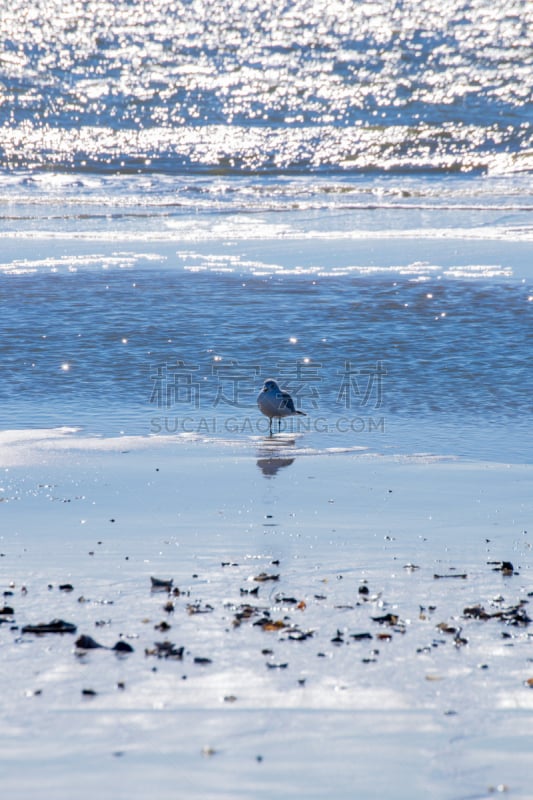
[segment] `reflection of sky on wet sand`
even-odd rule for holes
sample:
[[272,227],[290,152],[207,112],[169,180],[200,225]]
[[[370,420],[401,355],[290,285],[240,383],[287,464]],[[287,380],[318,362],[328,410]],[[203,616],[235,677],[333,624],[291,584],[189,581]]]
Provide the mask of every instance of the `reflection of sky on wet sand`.
[[[34,796],[38,779],[59,800],[91,800],[99,790],[91,775],[117,797],[126,786],[130,800],[144,800],[154,783],[171,797],[178,768],[192,798],[214,798],[223,773],[229,799],[240,794],[243,778],[260,800],[275,796],[297,776],[300,796],[351,799],[355,785],[366,800],[443,800],[451,796],[482,796],[486,785],[516,785],[513,797],[529,800],[532,698],[526,661],[531,646],[527,630],[500,621],[463,618],[463,608],[479,603],[492,613],[491,599],[505,594],[505,605],[514,606],[525,596],[532,555],[529,537],[531,467],[389,458],[353,453],[312,455],[299,443],[257,441],[239,455],[234,445],[178,444],[177,437],[138,439],[97,440],[56,431],[47,440],[41,430],[32,465],[10,469],[3,476],[1,561],[18,629],[0,625],[0,643],[10,688],[3,701],[0,763],[7,797]],[[77,634],[94,637],[103,647],[76,658],[74,637],[20,637],[20,627],[55,619],[78,625]],[[154,643],[166,641],[186,649],[181,659],[153,657]],[[291,465],[266,484],[256,465],[261,461]],[[520,575],[505,577],[488,562],[510,557]],[[173,582],[179,596],[153,590],[153,576]],[[109,649],[121,637],[135,649],[120,659]],[[330,793],[315,764],[329,764]],[[402,775],[405,791],[395,792],[387,780]],[[461,646],[439,624],[461,629]],[[434,580],[434,575],[468,574],[465,580]],[[12,433],[24,451],[30,437]],[[75,592],[58,591],[67,580]],[[378,621],[391,613],[397,624]]]

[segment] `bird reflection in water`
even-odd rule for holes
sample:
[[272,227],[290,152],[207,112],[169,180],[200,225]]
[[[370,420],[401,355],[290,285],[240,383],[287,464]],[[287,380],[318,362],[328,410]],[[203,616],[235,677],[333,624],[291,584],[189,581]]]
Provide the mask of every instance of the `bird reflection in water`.
[[[294,447],[296,442],[295,437],[282,436],[281,438],[273,439],[269,437],[265,438],[259,450],[257,465],[267,479],[273,477],[282,469],[288,467],[294,462],[295,458],[290,456],[290,448]],[[283,454],[277,455],[277,451],[283,450]],[[288,447],[289,453],[285,452]]]
[[294,462],[295,458],[263,458],[257,460],[257,465],[261,470],[264,476],[268,478],[275,476],[280,469],[290,466]]

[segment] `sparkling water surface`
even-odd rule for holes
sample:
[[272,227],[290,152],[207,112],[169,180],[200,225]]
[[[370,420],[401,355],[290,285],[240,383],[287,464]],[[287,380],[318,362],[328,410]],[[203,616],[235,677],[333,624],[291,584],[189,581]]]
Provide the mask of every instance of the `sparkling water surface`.
[[21,2],[14,0],[0,15],[0,319],[2,428],[76,425],[93,434],[175,434],[244,442],[266,433],[254,399],[265,377],[277,376],[309,414],[290,430],[304,448],[360,446],[386,452],[430,452],[517,461],[530,460],[532,259],[533,222],[532,169],[533,6],[524,0],[429,1],[322,3],[196,2]]
[[3,97],[0,142],[4,163],[13,166],[72,167],[76,169],[192,171],[336,170],[530,170],[533,8],[527,0],[419,1],[330,2],[327,6],[314,0],[259,3],[246,0],[224,0],[215,5],[201,1],[134,3],[123,0],[75,1],[41,0],[31,4],[15,0],[1,11],[0,34],[4,43],[0,73]]
[[5,426],[45,427],[66,424],[80,425],[95,433],[117,434],[191,433],[245,439],[266,433],[266,421],[255,408],[255,398],[264,379],[276,374],[310,415],[283,429],[303,435],[312,446],[362,445],[373,449],[422,450],[527,460],[527,428],[531,421],[532,372],[530,367],[532,298],[526,283],[511,280],[461,279],[430,273],[422,280],[392,272],[381,274],[279,275],[155,268],[103,269],[101,264],[95,269],[3,277],[2,329],[3,353],[2,412]]

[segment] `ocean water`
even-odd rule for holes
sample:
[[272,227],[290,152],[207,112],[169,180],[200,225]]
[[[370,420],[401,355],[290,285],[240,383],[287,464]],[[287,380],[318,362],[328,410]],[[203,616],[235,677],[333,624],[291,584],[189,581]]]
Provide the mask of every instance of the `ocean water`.
[[0,102],[0,424],[3,429],[72,426],[92,435],[174,436],[244,445],[264,440],[267,424],[254,402],[265,377],[278,377],[308,415],[285,425],[279,446],[309,451],[345,449],[410,454],[419,452],[503,461],[530,461],[532,411],[533,209],[532,172],[533,6],[526,0],[328,2],[219,2],[21,2],[15,0],[1,9]]
[[441,0],[382,0],[320,3],[315,0],[258,3],[253,0],[224,0],[220,3],[112,0],[62,2],[58,0],[16,1],[3,4],[0,26],[3,47],[0,76],[3,96],[0,142],[5,166],[25,168],[158,172],[169,174],[321,170],[354,171],[472,170],[521,171],[531,168],[532,10],[529,0]]

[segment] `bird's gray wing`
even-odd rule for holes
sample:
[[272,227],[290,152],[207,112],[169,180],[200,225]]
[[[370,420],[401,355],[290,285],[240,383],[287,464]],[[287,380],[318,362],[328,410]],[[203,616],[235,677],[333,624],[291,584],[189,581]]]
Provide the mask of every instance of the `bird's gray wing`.
[[292,412],[296,412],[295,406],[293,400],[290,395],[286,392],[280,392],[281,402],[279,407],[286,408]]

